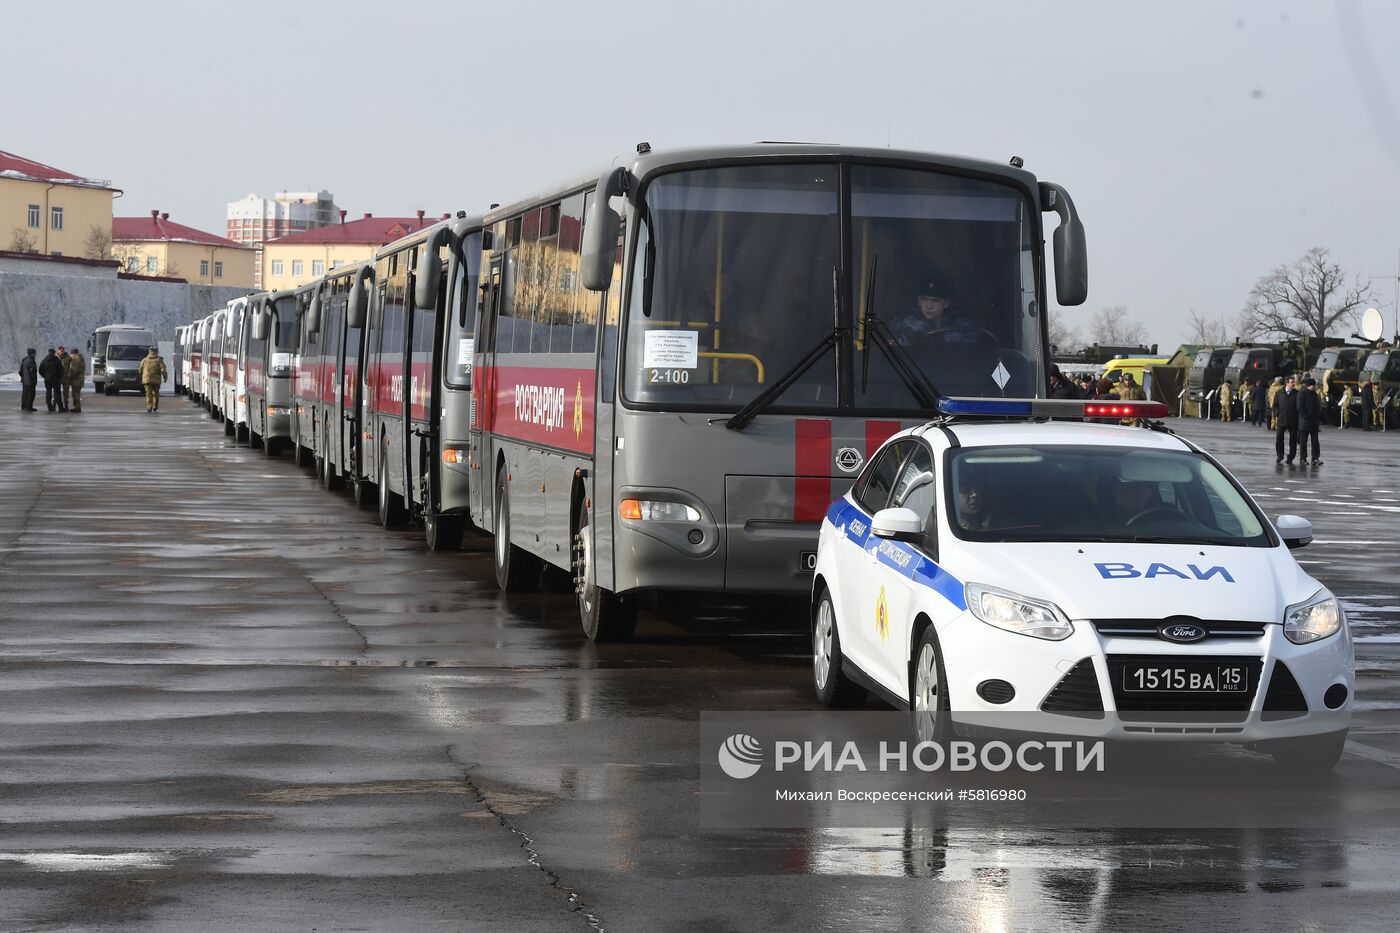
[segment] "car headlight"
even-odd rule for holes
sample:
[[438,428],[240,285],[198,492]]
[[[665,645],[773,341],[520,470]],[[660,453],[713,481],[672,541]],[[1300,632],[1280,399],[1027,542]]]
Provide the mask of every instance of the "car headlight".
[[117,371],[115,367],[109,365],[105,367],[105,373],[108,375],[116,375]]
[[985,623],[1007,631],[1047,640],[1063,640],[1073,632],[1073,625],[1054,603],[1029,598],[1006,591],[970,582],[965,588],[966,602],[974,616]]
[[1344,616],[1340,603],[1333,594],[1324,588],[1306,602],[1289,608],[1285,613],[1284,633],[1288,640],[1296,644],[1306,644],[1326,638],[1339,631],[1344,620]]

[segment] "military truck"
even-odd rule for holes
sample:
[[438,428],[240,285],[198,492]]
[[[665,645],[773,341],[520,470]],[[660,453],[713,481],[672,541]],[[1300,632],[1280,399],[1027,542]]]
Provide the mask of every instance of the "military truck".
[[1275,344],[1237,344],[1225,368],[1224,377],[1237,392],[1243,379],[1272,381],[1276,376],[1304,375],[1315,363],[1319,355],[1325,348],[1340,345],[1344,342],[1339,338],[1310,339],[1306,338]]
[[1309,373],[1318,383],[1318,390],[1323,402],[1323,416],[1330,424],[1340,424],[1340,401],[1348,385],[1355,393],[1362,365],[1370,351],[1368,347],[1358,346],[1336,346],[1323,349]]
[[1196,405],[1202,405],[1209,394],[1218,388],[1221,383],[1227,364],[1235,351],[1234,346],[1210,347],[1199,348],[1194,358],[1187,377],[1187,400]]
[[1392,347],[1382,347],[1369,352],[1359,376],[1359,383],[1363,386],[1370,382],[1379,382],[1381,387],[1380,398],[1384,411],[1384,424],[1388,428],[1400,425],[1400,348]]

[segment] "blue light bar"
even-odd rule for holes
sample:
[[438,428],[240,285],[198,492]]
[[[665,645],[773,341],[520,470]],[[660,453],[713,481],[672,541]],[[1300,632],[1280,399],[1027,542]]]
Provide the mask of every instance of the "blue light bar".
[[938,400],[938,410],[942,413],[948,415],[981,416],[1030,416],[1032,412],[1032,401],[1028,399],[987,399],[946,397]]

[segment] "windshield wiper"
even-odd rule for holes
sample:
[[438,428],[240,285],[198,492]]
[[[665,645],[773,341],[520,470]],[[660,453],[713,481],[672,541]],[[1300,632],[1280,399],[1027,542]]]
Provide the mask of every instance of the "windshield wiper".
[[906,350],[894,337],[885,324],[874,312],[874,290],[878,259],[878,253],[871,256],[864,306],[861,319],[864,343],[862,362],[862,394],[867,388],[870,351],[871,344],[878,346],[894,370],[921,405],[933,411],[942,395],[912,359]]

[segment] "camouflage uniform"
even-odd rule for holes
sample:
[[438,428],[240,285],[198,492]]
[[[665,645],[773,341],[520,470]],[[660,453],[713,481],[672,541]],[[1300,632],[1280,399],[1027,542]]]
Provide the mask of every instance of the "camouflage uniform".
[[71,397],[70,405],[73,412],[81,412],[81,406],[80,397],[82,388],[86,378],[86,362],[80,352],[75,349],[69,353],[65,368],[65,394]]
[[1370,385],[1373,397],[1372,423],[1375,430],[1382,430],[1385,426],[1385,409],[1382,404],[1383,399],[1382,392],[1382,388],[1379,382],[1373,381]]
[[[1114,391],[1120,401],[1146,401],[1147,397],[1142,387],[1132,382],[1123,382]],[[1136,426],[1140,424],[1140,419],[1134,418],[1125,418],[1120,420],[1120,424],[1130,426]],[[1125,376],[1129,380],[1132,376]]]
[[58,380],[58,410],[66,412],[70,410],[70,388],[67,381],[68,361],[68,352],[61,347],[58,356],[59,369]]
[[1227,381],[1222,381],[1219,392],[1220,408],[1220,419],[1224,422],[1228,422],[1232,420],[1232,411],[1234,400],[1234,387]]
[[1267,404],[1269,412],[1269,427],[1271,430],[1276,429],[1277,425],[1274,402],[1277,395],[1283,388],[1283,381],[1282,377],[1276,377],[1268,388],[1267,395]]
[[1344,388],[1340,401],[1340,427],[1344,428],[1348,427],[1351,419],[1351,406],[1353,402],[1353,392],[1352,387],[1348,384]]
[[146,398],[148,412],[154,412],[158,410],[160,385],[169,378],[164,360],[158,354],[156,348],[150,348],[146,357],[141,360],[139,372]]

